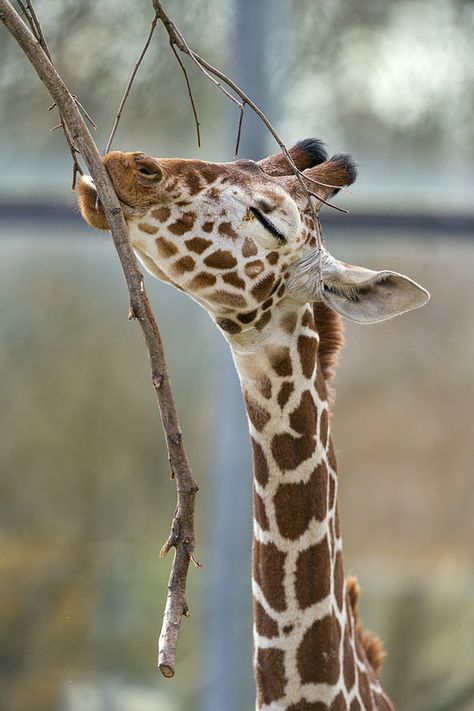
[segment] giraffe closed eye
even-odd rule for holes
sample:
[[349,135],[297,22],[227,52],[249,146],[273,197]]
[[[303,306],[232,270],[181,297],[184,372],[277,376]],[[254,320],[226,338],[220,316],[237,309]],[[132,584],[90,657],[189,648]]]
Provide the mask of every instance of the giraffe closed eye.
[[264,214],[260,210],[255,207],[251,206],[249,209],[250,211],[265,229],[278,239],[277,240],[283,244],[286,243],[286,238]]

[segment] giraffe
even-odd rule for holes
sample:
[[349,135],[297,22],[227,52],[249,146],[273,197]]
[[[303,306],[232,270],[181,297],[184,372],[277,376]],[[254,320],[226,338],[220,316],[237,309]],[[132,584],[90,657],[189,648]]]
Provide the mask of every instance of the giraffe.
[[[242,160],[223,164],[194,160],[153,158],[141,152],[124,153],[115,150],[102,158],[121,202],[135,254],[148,272],[188,294],[207,310],[228,341],[240,379],[249,425],[254,470],[253,508],[252,581],[254,628],[254,663],[257,711],[391,711],[395,709],[377,678],[383,653],[380,641],[363,631],[358,614],[359,589],[355,580],[344,576],[337,494],[337,467],[329,420],[329,383],[342,342],[341,315],[364,324],[381,321],[426,304],[430,294],[408,277],[389,270],[376,271],[339,262],[316,239],[316,224],[301,186],[282,153],[258,161]],[[289,152],[311,190],[315,190],[314,210],[357,177],[354,161],[347,153],[328,158],[324,145],[318,139],[304,139]],[[109,229],[91,177],[82,177],[77,191],[81,213],[90,226]]]

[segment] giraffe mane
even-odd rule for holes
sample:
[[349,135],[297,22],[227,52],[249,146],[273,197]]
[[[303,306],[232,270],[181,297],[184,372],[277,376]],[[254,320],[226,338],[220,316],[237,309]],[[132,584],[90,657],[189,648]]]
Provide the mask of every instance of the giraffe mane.
[[379,676],[381,666],[386,654],[382,641],[375,635],[363,629],[359,614],[360,587],[355,577],[347,577],[346,582],[346,590],[353,616],[356,636],[367,660],[377,676]]
[[339,353],[344,343],[344,329],[341,316],[323,302],[314,302],[313,308],[315,323],[320,339],[318,351],[318,357],[324,379],[327,382],[334,378],[338,360]]

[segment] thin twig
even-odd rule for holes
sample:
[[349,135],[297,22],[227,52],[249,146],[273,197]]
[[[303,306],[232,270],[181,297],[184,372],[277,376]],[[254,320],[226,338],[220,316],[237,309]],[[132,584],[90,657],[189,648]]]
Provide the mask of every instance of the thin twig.
[[178,53],[173,43],[170,41],[170,46],[183,72],[185,79],[192,110],[194,118],[197,136],[197,144],[199,148],[201,147],[200,124],[198,117],[197,111],[192,91],[190,80],[188,75],[187,70]]
[[328,201],[324,199],[319,195],[311,191],[310,190],[309,194],[316,199],[326,205],[332,208],[345,214],[349,214],[349,211]]
[[245,101],[242,105],[240,112],[238,125],[237,130],[237,135],[234,156],[236,158],[238,154],[240,143],[242,126],[244,115],[245,105]]
[[156,13],[151,23],[150,30],[144,46],[141,51],[139,56],[136,62],[126,87],[119,106],[112,129],[105,148],[105,153],[109,152],[113,139],[117,130],[118,126],[125,103],[128,97],[136,75],[148,48],[155,30],[158,19],[158,15]]
[[130,303],[129,315],[138,320],[142,329],[150,359],[152,381],[158,402],[167,445],[169,460],[177,482],[178,500],[168,544],[176,549],[171,571],[165,614],[166,623],[163,627],[160,639],[160,670],[167,677],[174,675],[176,645],[182,617],[189,615],[185,592],[189,565],[194,556],[194,501],[198,487],[191,471],[185,450],[159,330],[150,306],[129,240],[127,226],[111,181],[77,104],[49,59],[34,32],[30,31],[8,0],[0,0],[0,19],[24,51],[57,106],[66,128],[66,137],[71,136],[82,156],[91,174],[114,241],[128,287]]
[[[51,55],[39,20],[33,5],[32,0],[27,0],[26,5],[21,0],[17,0],[17,3],[20,7],[22,11],[21,15],[24,15],[27,20],[33,35],[40,45],[49,61],[52,63]],[[72,190],[75,190],[77,174],[83,175],[82,169],[77,159],[78,152],[63,120],[60,113],[60,124],[51,129],[52,132],[61,126],[70,152],[73,165],[72,182]],[[51,110],[57,105],[55,103],[47,110]],[[94,126],[93,121],[89,118]],[[76,97],[73,98],[77,101]],[[82,107],[85,113],[85,109]]]
[[96,123],[91,117],[85,108],[79,100],[75,94],[72,94],[73,99],[74,99],[76,104],[78,107],[82,112],[84,116],[89,122],[91,126],[95,129],[97,128],[97,124]]

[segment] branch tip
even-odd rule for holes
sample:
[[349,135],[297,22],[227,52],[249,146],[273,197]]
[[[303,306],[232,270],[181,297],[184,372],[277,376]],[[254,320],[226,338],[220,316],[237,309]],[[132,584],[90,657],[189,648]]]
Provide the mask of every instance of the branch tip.
[[171,678],[174,676],[175,672],[174,668],[168,665],[169,664],[164,664],[159,664],[159,669],[162,674],[165,678]]

